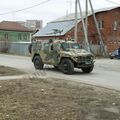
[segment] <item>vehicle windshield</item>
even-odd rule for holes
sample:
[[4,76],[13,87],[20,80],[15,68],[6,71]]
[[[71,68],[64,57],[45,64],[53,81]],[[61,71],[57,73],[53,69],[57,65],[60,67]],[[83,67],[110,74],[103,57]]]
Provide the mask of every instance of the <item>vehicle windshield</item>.
[[63,50],[76,49],[80,49],[80,45],[77,43],[69,43],[63,42],[61,45],[61,46]]

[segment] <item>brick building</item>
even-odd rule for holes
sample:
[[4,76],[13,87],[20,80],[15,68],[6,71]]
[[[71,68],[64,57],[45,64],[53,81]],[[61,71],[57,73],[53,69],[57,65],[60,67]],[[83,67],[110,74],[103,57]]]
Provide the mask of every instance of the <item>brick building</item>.
[[[96,10],[95,11],[96,19],[97,17],[98,26],[102,35],[103,40],[105,45],[106,45],[109,52],[117,48],[120,44],[120,7],[110,7],[112,8],[107,8]],[[36,39],[40,40],[40,39],[44,40],[52,38],[53,39],[66,39],[69,35],[73,40],[74,38],[74,28],[75,22],[74,24],[75,18],[75,14],[70,14],[70,15],[63,17],[49,23],[41,30],[36,33],[33,37]],[[92,12],[89,12],[88,19],[88,38],[90,43],[95,44],[99,44],[99,39],[97,31],[95,25],[93,17],[91,13]],[[79,15],[78,24],[78,40],[76,41],[80,42],[84,41],[84,37],[82,24],[80,16]],[[83,18],[85,16],[85,12],[83,12]]]

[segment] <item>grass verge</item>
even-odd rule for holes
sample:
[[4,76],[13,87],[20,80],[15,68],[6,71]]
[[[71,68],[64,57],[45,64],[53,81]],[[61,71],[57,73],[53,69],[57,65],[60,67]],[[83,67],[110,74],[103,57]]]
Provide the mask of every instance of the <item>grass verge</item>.
[[9,67],[1,66],[0,67],[0,76],[4,76],[15,75],[20,75],[25,73],[17,69]]
[[62,80],[50,79],[30,79],[26,78],[22,80],[14,80],[0,81],[0,120],[119,120],[120,118],[120,92],[115,91],[88,85],[72,82]]

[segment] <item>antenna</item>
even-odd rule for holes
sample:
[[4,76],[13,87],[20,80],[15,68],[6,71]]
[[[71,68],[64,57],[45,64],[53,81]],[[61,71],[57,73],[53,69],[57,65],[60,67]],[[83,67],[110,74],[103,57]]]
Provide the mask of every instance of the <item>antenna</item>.
[[69,4],[70,14],[72,10],[72,0],[70,0],[66,2],[70,3]]

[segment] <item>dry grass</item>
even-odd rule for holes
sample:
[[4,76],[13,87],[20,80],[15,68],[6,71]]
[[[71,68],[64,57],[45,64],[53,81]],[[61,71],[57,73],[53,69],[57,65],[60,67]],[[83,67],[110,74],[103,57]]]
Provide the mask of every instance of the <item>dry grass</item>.
[[64,80],[42,79],[31,79],[25,78],[24,80],[2,81],[0,81],[0,120],[119,120],[120,118],[120,93],[115,91],[105,89],[91,86],[83,84],[65,81]]
[[15,75],[20,75],[25,73],[17,69],[9,67],[1,66],[0,67],[0,76],[4,76]]

